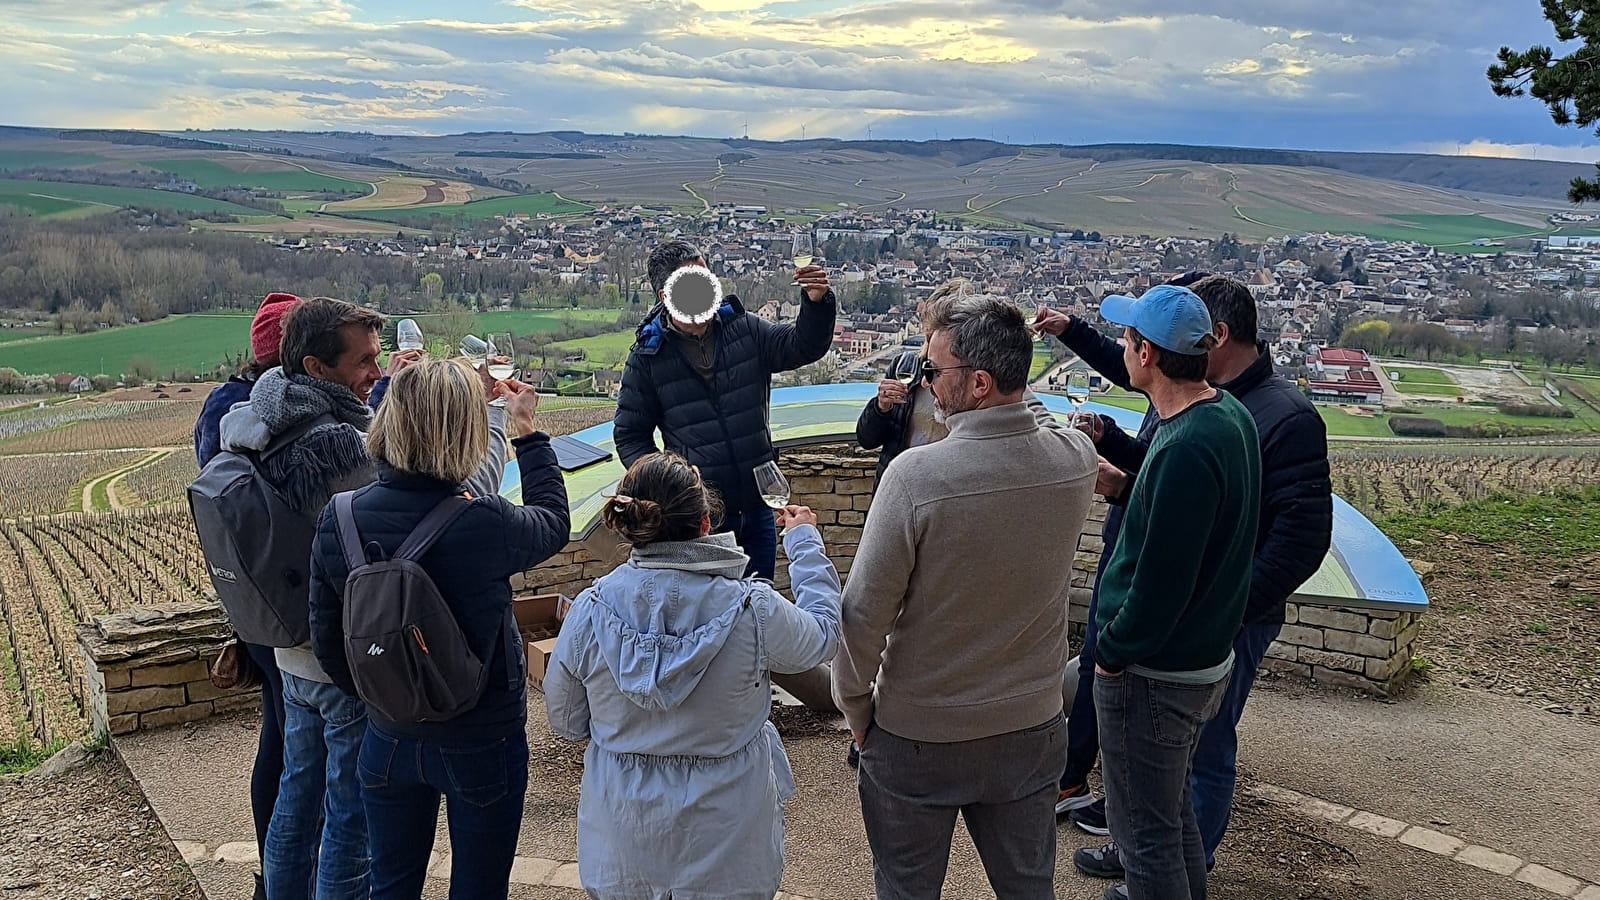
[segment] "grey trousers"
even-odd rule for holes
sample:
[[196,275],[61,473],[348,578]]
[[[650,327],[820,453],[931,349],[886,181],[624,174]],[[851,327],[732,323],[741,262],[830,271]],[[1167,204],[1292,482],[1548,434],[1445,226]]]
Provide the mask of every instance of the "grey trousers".
[[1228,688],[1229,678],[1210,685],[1186,685],[1154,680],[1126,671],[1115,676],[1095,675],[1094,688],[1108,823],[1125,869],[1129,900],[1205,900],[1207,887],[1204,851],[1191,798],[1190,772],[1203,725],[1216,714]]
[[876,895],[879,900],[924,900],[941,897],[956,817],[960,812],[982,861],[992,889],[999,900],[1052,900],[1056,853],[1055,803],[1059,776],[1066,762],[1065,717],[1058,715],[1036,727],[957,744],[909,741],[873,725],[860,752],[858,786],[867,836],[872,855]]

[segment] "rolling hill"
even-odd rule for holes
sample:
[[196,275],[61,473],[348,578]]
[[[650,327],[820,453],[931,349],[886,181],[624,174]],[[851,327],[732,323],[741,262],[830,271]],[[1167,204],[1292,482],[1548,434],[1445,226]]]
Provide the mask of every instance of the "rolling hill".
[[[1461,248],[1475,241],[1551,233],[1550,212],[1570,208],[1563,197],[1570,178],[1593,174],[1587,165],[1473,157],[1130,144],[1017,146],[982,140],[770,142],[669,136],[479,133],[432,137],[372,134],[229,131],[168,133],[77,132],[0,128],[0,167],[14,178],[29,166],[91,170],[132,164],[213,185],[237,178],[282,200],[295,219],[227,227],[268,231],[370,231],[376,222],[424,226],[436,217],[473,221],[511,212],[580,216],[593,206],[647,207],[696,214],[720,204],[758,205],[772,210],[921,208],[973,223],[1141,234],[1211,237],[1226,231],[1254,239],[1326,229]],[[89,214],[49,191],[11,202],[39,215]],[[327,200],[327,191],[348,191],[346,199]]]

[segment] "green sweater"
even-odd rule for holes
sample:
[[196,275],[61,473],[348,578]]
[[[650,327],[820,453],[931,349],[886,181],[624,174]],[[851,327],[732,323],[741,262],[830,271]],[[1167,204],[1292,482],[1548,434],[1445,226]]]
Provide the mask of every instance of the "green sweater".
[[1132,667],[1146,675],[1179,682],[1212,683],[1231,672],[1232,645],[1240,629],[1248,597],[1259,510],[1261,467],[1257,432],[1249,412],[1232,396],[1218,390],[1214,399],[1198,402],[1159,424],[1128,503],[1117,545],[1101,578],[1094,626],[1097,630],[1096,662],[1110,672]]

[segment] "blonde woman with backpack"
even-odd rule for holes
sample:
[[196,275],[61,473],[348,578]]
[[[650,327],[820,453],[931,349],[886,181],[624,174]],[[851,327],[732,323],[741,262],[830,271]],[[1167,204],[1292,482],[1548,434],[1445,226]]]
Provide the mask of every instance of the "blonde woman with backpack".
[[834,656],[839,632],[840,580],[824,549],[813,512],[793,505],[779,514],[795,601],[791,604],[767,582],[743,576],[749,559],[729,534],[710,534],[721,510],[697,469],[675,454],[657,453],[636,460],[603,510],[603,523],[633,547],[629,560],[581,595],[567,614],[545,680],[547,715],[556,733],[571,740],[590,739],[580,792],[578,820],[578,869],[583,888],[596,900],[666,900],[670,898],[772,898],[783,872],[783,803],[796,791],[788,760],[771,722],[770,673],[801,673]]
[[[518,382],[500,382],[495,391],[508,397],[507,416],[521,473],[522,507],[495,495],[466,499],[460,485],[478,466],[488,445],[489,429],[480,376],[463,360],[424,360],[396,374],[368,434],[368,452],[379,465],[378,482],[349,494],[349,517],[358,536],[351,550],[341,538],[337,498],[323,511],[312,550],[311,632],[316,656],[340,689],[368,700],[369,723],[357,760],[372,856],[371,897],[376,900],[420,899],[436,828],[441,796],[447,804],[452,860],[451,900],[506,898],[527,787],[526,660],[510,614],[510,577],[559,552],[569,538],[569,509],[563,481],[548,435],[536,428],[537,395]],[[403,631],[427,655],[426,634],[456,636],[482,668],[481,684],[463,711],[444,719],[387,718],[373,700],[414,685],[410,682],[375,684],[366,657],[352,667],[356,653],[379,661],[408,651],[404,643],[347,639],[346,616],[369,619],[374,610],[345,610],[346,600],[359,592],[346,588],[354,552],[368,568],[394,559],[415,531],[433,530],[425,520],[438,508],[452,516],[415,560],[455,620]],[[431,655],[446,656],[437,642]]]

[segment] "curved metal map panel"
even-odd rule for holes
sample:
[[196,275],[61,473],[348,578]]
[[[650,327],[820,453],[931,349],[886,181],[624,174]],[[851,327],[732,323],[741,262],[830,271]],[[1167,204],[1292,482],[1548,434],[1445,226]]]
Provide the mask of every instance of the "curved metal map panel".
[[[1414,570],[1387,537],[1357,510],[1335,496],[1332,546],[1320,569],[1291,599],[1312,603],[1416,611],[1427,608],[1428,599]],[[869,382],[774,389],[769,420],[774,439],[779,448],[854,441],[856,421],[865,402],[876,393],[876,385]],[[565,475],[571,511],[572,540],[583,540],[595,529],[603,498],[613,492],[624,470],[616,457]],[[1136,430],[1142,417],[1140,413],[1090,401],[1084,408],[1110,416],[1127,431]],[[609,422],[574,434],[575,439],[615,452]],[[508,463],[500,492],[513,502],[520,502],[518,467],[514,459]],[[1073,409],[1063,397],[1041,394],[1040,398],[1051,411],[1063,417]]]

